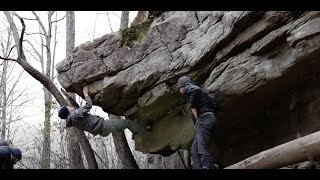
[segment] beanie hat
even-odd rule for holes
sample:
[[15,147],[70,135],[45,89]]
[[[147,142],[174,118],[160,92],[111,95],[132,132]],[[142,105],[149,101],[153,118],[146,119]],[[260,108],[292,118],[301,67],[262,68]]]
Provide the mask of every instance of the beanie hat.
[[22,156],[21,154],[21,150],[18,148],[11,148],[11,152],[12,156],[16,157],[18,160],[21,160]]
[[65,106],[63,106],[59,111],[58,116],[62,119],[66,119],[69,113],[70,113],[67,107]]
[[181,76],[183,77],[180,77],[177,84],[178,88],[184,87],[186,84],[192,82],[190,78],[191,77],[185,76]]

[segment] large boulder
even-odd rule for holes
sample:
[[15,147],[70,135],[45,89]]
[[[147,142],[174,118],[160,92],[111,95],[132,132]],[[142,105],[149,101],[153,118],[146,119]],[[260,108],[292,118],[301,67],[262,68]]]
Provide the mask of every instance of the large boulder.
[[82,86],[89,84],[89,92],[94,104],[100,106],[105,112],[123,116],[148,124],[154,124],[152,133],[134,134],[135,147],[138,151],[168,155],[181,148],[189,149],[195,132],[190,111],[185,104],[185,99],[179,95],[176,85],[177,79],[183,75],[188,75],[218,101],[219,108],[217,113],[218,123],[212,143],[213,151],[217,159],[227,166],[256,153],[293,139],[319,130],[320,102],[319,84],[320,48],[320,12],[283,12],[235,11],[228,12],[168,11],[160,14],[140,24],[120,32],[111,33],[76,47],[70,55],[56,66],[59,82],[66,89],[82,96]]

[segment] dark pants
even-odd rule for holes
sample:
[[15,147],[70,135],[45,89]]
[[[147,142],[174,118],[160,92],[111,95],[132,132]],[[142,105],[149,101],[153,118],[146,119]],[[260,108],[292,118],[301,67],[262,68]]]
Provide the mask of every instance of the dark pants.
[[103,122],[103,126],[101,129],[100,135],[105,137],[106,136],[113,132],[120,132],[126,129],[127,128],[133,133],[141,132],[145,132],[144,126],[141,124],[135,121],[128,119],[108,119],[110,120],[106,120]]
[[196,126],[196,133],[195,138],[192,145],[192,151],[191,149],[193,164],[193,169],[207,168],[209,169],[213,168],[213,165],[214,159],[210,152],[209,148],[212,137],[212,134],[215,128],[216,122],[216,117],[213,115],[207,115],[201,117],[201,116],[197,118],[195,126]]

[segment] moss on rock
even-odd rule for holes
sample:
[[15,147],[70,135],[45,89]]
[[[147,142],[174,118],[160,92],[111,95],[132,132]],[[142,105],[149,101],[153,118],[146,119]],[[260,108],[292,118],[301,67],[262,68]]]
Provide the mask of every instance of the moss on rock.
[[152,22],[152,19],[150,19],[140,24],[133,26],[130,27],[123,30],[122,33],[121,42],[121,46],[126,45],[130,46],[137,43],[140,43],[143,38],[147,33],[149,29]]

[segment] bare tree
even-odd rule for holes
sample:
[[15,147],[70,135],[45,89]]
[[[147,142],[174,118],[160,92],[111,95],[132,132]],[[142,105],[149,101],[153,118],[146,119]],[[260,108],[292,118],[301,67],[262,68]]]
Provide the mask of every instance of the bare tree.
[[[122,164],[124,169],[139,169],[139,167],[136,162],[128,144],[124,131],[120,132],[113,132],[112,134],[114,141],[114,142],[118,156]],[[121,117],[110,114],[109,113],[109,118],[119,119]]]
[[[77,132],[75,128],[70,128],[70,132],[66,134],[68,134],[68,139],[70,139],[74,137],[78,137],[80,141],[84,141],[81,145],[82,148],[85,153],[87,162],[90,169],[97,169],[98,167],[95,157],[94,152],[88,140],[83,132],[78,132],[78,135],[76,136]],[[74,11],[67,11],[66,13],[67,18],[66,25],[67,34],[66,41],[66,57],[70,54],[73,48],[74,50],[75,38],[75,20]],[[77,166],[77,164],[83,164],[83,162],[81,158],[80,153],[76,153],[80,151],[79,147],[75,146],[75,144],[71,144],[69,141],[68,146],[69,157],[70,155],[74,158],[70,158],[76,162],[69,163],[73,166]],[[72,140],[74,141],[79,140],[77,139]]]
[[[1,77],[1,92],[0,96],[1,106],[1,140],[5,140],[6,126],[6,112],[7,102],[6,100],[7,96],[6,92],[7,78],[7,70],[8,62],[6,61],[4,61],[2,65],[3,65],[3,67]],[[7,56],[6,52],[3,52],[3,54],[6,58]],[[1,44],[2,46],[2,43]]]
[[[6,119],[7,97],[7,74],[8,62],[6,61],[5,60],[2,64],[3,68],[2,70],[0,83],[1,83],[0,91],[0,95],[1,121],[1,140],[5,140],[6,128],[7,124]],[[8,37],[5,45],[2,40],[1,43],[2,53],[4,57],[9,57],[10,53],[9,50],[11,43],[10,29],[8,29]]]
[[[25,25],[24,21],[21,17],[19,18],[22,25],[22,28],[20,37],[19,39],[19,34],[16,26],[9,12],[5,11],[4,12],[10,25],[15,42],[16,50],[17,48],[17,53],[18,57],[16,59],[10,58],[0,57],[0,59],[7,60],[15,61],[16,62],[26,71],[34,78],[47,88],[52,94],[60,105],[61,106],[69,105],[68,104],[66,100],[58,89],[50,79],[46,76],[33,67],[28,63],[24,53],[22,43],[23,43],[23,39],[25,32]],[[82,131],[78,130],[77,131],[77,137],[79,134],[78,132],[83,133]],[[80,143],[86,143],[86,141],[80,141]],[[90,156],[85,156],[88,157]]]
[[[25,91],[27,90],[20,87],[18,90],[17,85],[21,78],[23,73],[23,70],[19,73],[13,71],[15,68],[14,64],[7,61],[1,62],[2,68],[0,83],[0,104],[1,122],[0,120],[1,128],[1,140],[9,139],[10,135],[10,124],[17,122],[21,120],[20,113],[22,106],[29,101],[28,99],[23,101],[22,99],[26,96]],[[1,34],[1,40],[0,44],[2,56],[7,57],[11,56],[12,48],[11,49],[12,41],[11,31],[9,27],[5,39]],[[20,105],[15,103],[20,100]]]
[[[72,169],[83,169],[84,167],[83,161],[82,159],[80,147],[78,138],[76,136],[76,132],[75,128],[72,127],[67,129],[67,147],[69,159],[70,167]],[[74,12],[72,11],[67,11],[66,14],[66,57],[67,57],[74,47],[75,41],[75,25]],[[75,95],[73,95],[73,98],[75,98]]]
[[[43,169],[50,169],[51,141],[51,123],[50,118],[51,120],[52,99],[52,95],[49,90],[44,87],[43,86],[45,105],[45,113],[43,135],[43,144],[40,163],[40,168]],[[41,44],[41,48],[43,52],[43,47],[45,47],[46,57],[46,62],[44,57],[42,56],[39,57],[41,60],[42,73],[49,79],[53,82],[52,65],[51,47],[52,27],[52,17],[54,13],[53,11],[48,11],[47,17],[48,23],[48,28],[46,29],[43,22],[41,20],[39,16],[33,11],[32,13],[33,13],[35,17],[39,24],[42,34],[40,34],[40,36],[44,36],[45,40],[45,44]]]
[[[32,11],[33,14],[39,26],[39,32],[31,34],[40,34],[41,44],[40,44],[41,54],[30,41],[26,41],[31,47],[33,51],[37,57],[35,57],[31,51],[31,55],[40,62],[41,66],[42,73],[46,76],[52,81],[54,80],[54,71],[53,71],[57,40],[56,41],[57,31],[57,22],[63,19],[58,20],[57,15],[58,14],[53,11],[47,11],[47,28],[45,28],[45,25],[38,14]],[[44,102],[45,108],[44,119],[43,137],[42,150],[40,164],[40,168],[45,169],[50,169],[51,141],[51,113],[53,102],[52,94],[50,92],[46,87],[43,87],[44,95]],[[55,20],[52,19],[54,12],[56,16]],[[52,43],[52,37],[54,35],[54,40]],[[21,17],[15,13],[14,13],[16,16]],[[53,44],[53,49],[51,48]],[[52,27],[55,26],[55,29]]]

